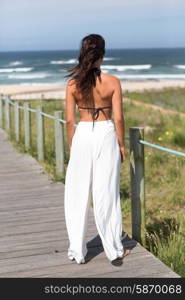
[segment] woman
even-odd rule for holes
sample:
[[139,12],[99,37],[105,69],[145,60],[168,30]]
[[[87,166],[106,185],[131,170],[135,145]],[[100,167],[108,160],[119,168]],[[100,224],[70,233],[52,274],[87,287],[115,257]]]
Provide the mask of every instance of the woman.
[[[65,117],[68,142],[70,150],[70,157],[66,172],[64,201],[66,225],[69,238],[68,258],[74,260],[78,263],[84,263],[87,252],[87,248],[84,240],[87,227],[87,219],[91,198],[93,202],[93,207],[96,226],[101,239],[106,256],[112,263],[121,258],[126,254],[126,249],[124,249],[121,241],[122,233],[122,218],[120,202],[120,164],[125,160],[124,125],[124,118],[122,108],[122,94],[120,82],[116,77],[102,72],[100,68],[105,52],[105,40],[99,35],[95,34],[91,34],[83,38],[78,59],[79,63],[74,67],[70,69],[69,79],[66,90],[66,113]],[[80,121],[75,129],[75,112],[77,104],[80,114]],[[114,122],[112,121],[111,116],[112,111],[114,116]]]

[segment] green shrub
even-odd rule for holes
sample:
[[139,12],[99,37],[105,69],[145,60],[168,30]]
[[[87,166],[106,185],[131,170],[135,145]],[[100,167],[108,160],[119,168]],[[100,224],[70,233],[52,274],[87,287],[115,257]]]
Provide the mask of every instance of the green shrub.
[[173,142],[174,144],[179,146],[181,147],[185,147],[185,130],[184,132],[180,131],[176,131],[178,132],[175,132],[173,138]]
[[181,277],[185,277],[185,236],[182,232],[182,221],[180,225],[174,218],[168,218],[161,221],[159,220],[147,226],[147,233],[146,237],[147,245],[148,250],[150,251],[155,255],[175,272],[181,276]]

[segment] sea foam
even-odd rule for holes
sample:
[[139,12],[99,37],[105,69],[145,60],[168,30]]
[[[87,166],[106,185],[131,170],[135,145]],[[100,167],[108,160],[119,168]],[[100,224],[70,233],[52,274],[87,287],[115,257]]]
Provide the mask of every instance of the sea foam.
[[22,65],[23,64],[22,61],[12,61],[14,62],[10,62],[9,65],[9,66],[13,66]]
[[13,75],[9,75],[8,78],[11,79],[29,79],[44,78],[49,77],[49,75],[44,73],[42,74],[36,74],[35,72],[35,74],[19,75],[17,74]]
[[[62,64],[74,64],[78,63],[78,60],[74,58],[70,59],[64,60],[54,60],[50,61],[50,64],[57,64],[55,65]],[[116,59],[112,57],[104,57],[104,59],[102,60],[106,61],[110,61]]]
[[142,75],[144,74],[132,75],[120,75],[116,74],[114,75],[121,79],[145,79],[143,80],[152,79],[160,79],[158,80],[163,79],[185,79],[185,74],[148,74]]
[[58,65],[59,64],[73,64],[77,62],[77,60],[75,59],[70,59],[68,60],[64,60],[50,61],[50,64],[54,64]]
[[5,73],[20,72],[28,72],[33,70],[33,68],[29,67],[31,68],[3,68],[5,69],[1,68],[0,71],[0,73]]
[[185,69],[185,65],[174,65],[176,68],[181,69]]
[[101,69],[110,70],[124,71],[129,70],[138,70],[149,69],[153,66],[150,64],[146,64],[144,65],[103,65],[102,64]]
[[111,61],[116,59],[112,57],[111,57],[104,57],[103,60],[106,61]]

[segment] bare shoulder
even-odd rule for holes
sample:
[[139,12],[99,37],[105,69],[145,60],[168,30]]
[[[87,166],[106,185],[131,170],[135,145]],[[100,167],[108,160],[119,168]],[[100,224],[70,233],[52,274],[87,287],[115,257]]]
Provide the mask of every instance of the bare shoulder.
[[102,74],[105,81],[106,79],[107,83],[108,83],[115,87],[120,86],[121,83],[120,82],[119,78],[113,75],[105,73],[102,72]]
[[74,79],[69,79],[67,82],[66,86],[68,90],[69,91],[74,92],[76,87],[76,83]]
[[71,88],[72,87],[74,87],[76,83],[75,79],[69,79],[67,82],[67,86]]

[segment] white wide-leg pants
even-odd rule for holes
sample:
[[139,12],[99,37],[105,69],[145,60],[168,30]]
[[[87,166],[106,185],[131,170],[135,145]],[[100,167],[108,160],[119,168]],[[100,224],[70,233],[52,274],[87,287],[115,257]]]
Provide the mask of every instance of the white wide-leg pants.
[[87,247],[85,241],[85,236],[87,229],[87,219],[91,201],[93,201],[93,207],[96,226],[103,245],[106,256],[111,261],[115,259],[123,254],[123,246],[121,241],[122,237],[122,218],[120,200],[120,172],[121,156],[114,123],[111,119],[103,121],[96,121],[92,131],[92,122],[80,121],[77,126],[72,140],[70,156],[66,172],[65,183],[64,204],[66,225],[69,239],[68,259],[75,259],[77,263],[82,263],[87,253]]

